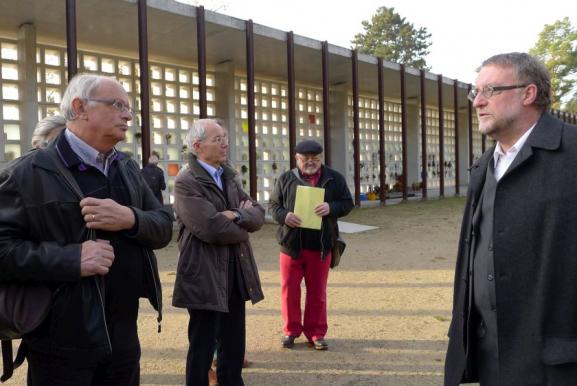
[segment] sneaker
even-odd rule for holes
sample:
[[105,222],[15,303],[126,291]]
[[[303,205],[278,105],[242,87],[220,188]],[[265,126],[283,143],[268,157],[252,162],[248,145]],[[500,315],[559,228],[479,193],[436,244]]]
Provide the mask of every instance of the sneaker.
[[291,348],[294,346],[294,342],[296,338],[296,337],[288,335],[282,337],[281,342],[283,348]]
[[321,339],[314,340],[312,343],[315,349],[320,351],[327,350],[328,348],[328,344],[324,338],[319,338]]

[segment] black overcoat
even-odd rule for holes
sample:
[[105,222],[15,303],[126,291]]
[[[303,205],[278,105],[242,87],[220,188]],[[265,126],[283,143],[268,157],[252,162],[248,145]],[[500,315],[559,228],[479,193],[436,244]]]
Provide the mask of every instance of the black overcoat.
[[[541,117],[511,166],[498,183],[494,205],[493,243],[499,350],[499,367],[500,385],[554,385],[577,384],[577,127],[563,122],[546,113]],[[449,342],[445,366],[445,385],[457,385],[461,382],[473,382],[478,380],[474,372],[465,371],[470,346],[466,347],[468,305],[469,277],[469,252],[473,235],[472,218],[483,187],[487,168],[493,154],[492,147],[470,168],[470,179],[459,244],[454,287],[453,312],[449,333]]]

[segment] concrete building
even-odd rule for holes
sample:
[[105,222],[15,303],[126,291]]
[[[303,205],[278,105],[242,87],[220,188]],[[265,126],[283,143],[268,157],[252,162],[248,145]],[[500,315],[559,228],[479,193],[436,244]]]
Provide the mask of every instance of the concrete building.
[[[230,131],[231,158],[247,190],[261,202],[267,202],[277,177],[294,165],[294,146],[300,139],[314,138],[325,145],[325,161],[345,174],[358,205],[370,192],[379,191],[378,200],[385,202],[385,187],[405,199],[411,195],[442,196],[462,193],[467,183],[467,168],[484,150],[485,142],[476,129],[476,119],[466,96],[471,86],[442,76],[410,68],[319,41],[168,0],[3,0],[0,4],[0,129],[0,166],[28,151],[35,123],[45,115],[56,114],[68,77],[78,72],[98,73],[117,77],[126,88],[136,112],[126,141],[117,146],[141,162],[153,151],[159,154],[169,185],[165,202],[172,202],[174,176],[187,159],[184,135],[194,119],[200,117],[218,117]],[[563,119],[575,121],[576,117],[558,113]]]

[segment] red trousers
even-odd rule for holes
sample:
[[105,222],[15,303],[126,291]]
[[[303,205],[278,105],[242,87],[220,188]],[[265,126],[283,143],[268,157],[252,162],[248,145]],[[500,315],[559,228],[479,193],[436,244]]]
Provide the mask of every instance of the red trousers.
[[[310,342],[324,337],[328,328],[327,320],[326,291],[331,259],[330,253],[321,261],[320,251],[302,250],[298,259],[294,259],[290,256],[281,252],[280,257],[281,291],[281,306],[283,322],[283,334],[298,337],[303,333]],[[306,297],[303,322],[301,314],[301,282],[304,277],[306,288]]]

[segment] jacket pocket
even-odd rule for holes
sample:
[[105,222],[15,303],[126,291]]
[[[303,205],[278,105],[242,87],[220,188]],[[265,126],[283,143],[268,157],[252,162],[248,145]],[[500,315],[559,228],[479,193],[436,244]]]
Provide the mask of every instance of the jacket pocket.
[[570,363],[577,363],[577,337],[550,337],[544,338],[544,342],[542,355],[542,359],[545,364],[552,366]]

